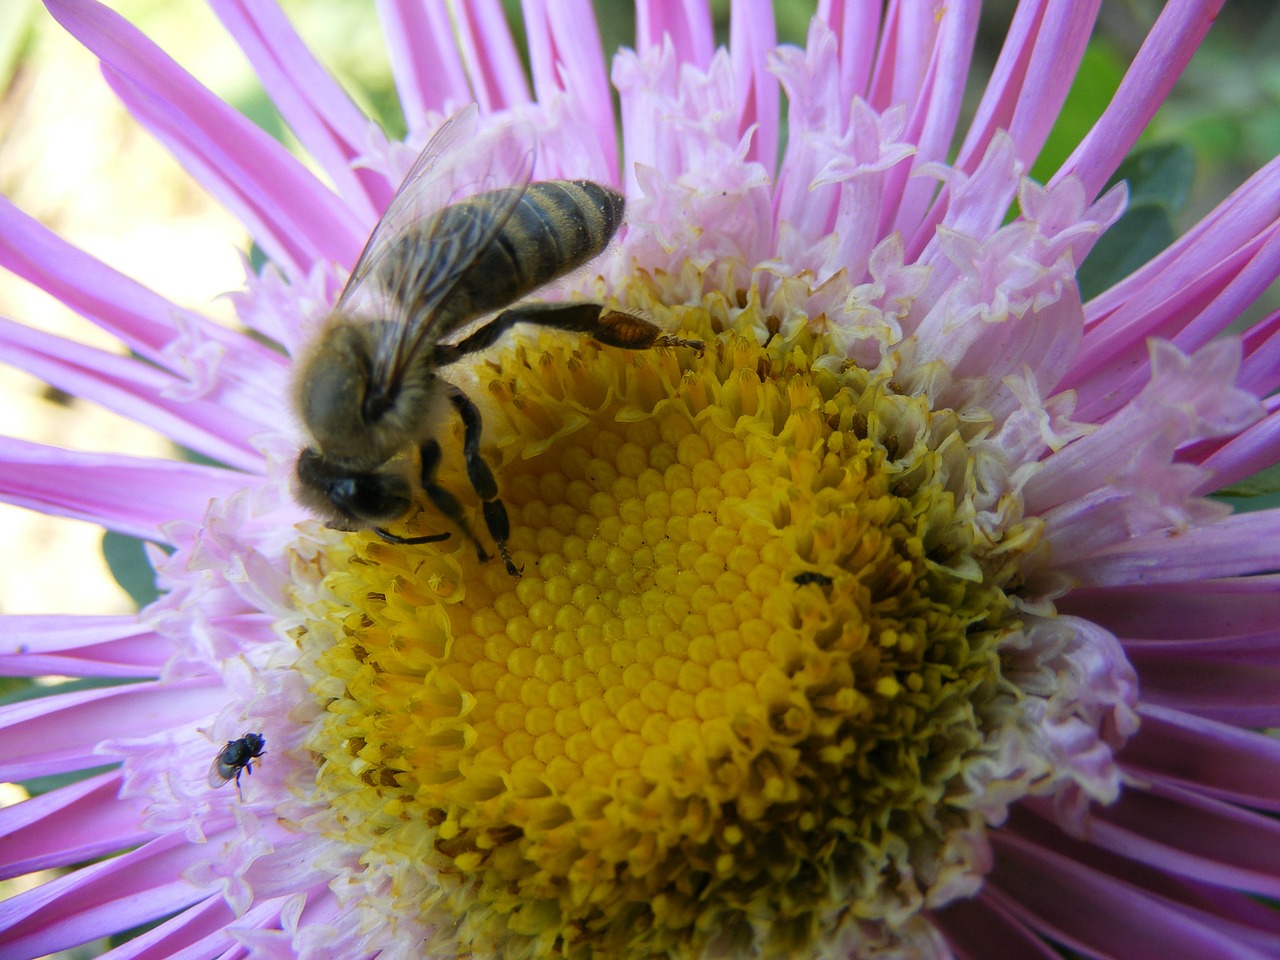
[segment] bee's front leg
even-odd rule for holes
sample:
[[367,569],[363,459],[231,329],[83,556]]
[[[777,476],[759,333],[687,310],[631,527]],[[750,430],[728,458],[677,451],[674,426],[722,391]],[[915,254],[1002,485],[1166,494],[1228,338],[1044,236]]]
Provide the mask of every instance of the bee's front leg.
[[[462,420],[464,428],[463,451],[468,477],[477,494],[482,498],[486,525],[501,555],[508,573],[517,578],[521,571],[510,558],[507,545],[510,534],[510,523],[505,507],[497,497],[498,489],[494,475],[480,453],[482,421],[479,411],[466,395],[456,387],[448,385],[447,396]],[[442,456],[440,444],[434,440],[428,440],[420,446],[420,466],[422,486],[428,498],[437,509],[456,525],[460,532],[475,545],[479,561],[486,562],[490,557],[467,524],[461,503],[453,494],[436,482],[436,475]]]

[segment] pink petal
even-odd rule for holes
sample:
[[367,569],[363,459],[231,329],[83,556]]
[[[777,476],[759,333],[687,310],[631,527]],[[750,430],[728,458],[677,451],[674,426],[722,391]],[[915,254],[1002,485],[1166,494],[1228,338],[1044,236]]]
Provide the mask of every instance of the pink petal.
[[636,51],[643,56],[647,50],[662,48],[667,37],[672,42],[678,60],[705,71],[709,66],[714,46],[714,38],[710,10],[705,0],[679,0],[675,2],[660,2],[656,0],[639,0],[636,4]]
[[1139,710],[1143,721],[1140,729],[1126,744],[1119,758],[1125,769],[1138,778],[1154,778],[1163,783],[1178,784],[1225,801],[1265,810],[1280,811],[1280,740],[1265,735],[1152,704],[1143,704]]
[[971,899],[957,901],[938,911],[933,912],[932,917],[941,929],[960,960],[989,960],[998,956],[1002,960],[1061,960],[1061,955],[1046,944],[1007,910],[980,894]]
[[869,81],[880,31],[881,4],[867,3],[856,0],[819,0],[816,18],[828,25],[838,41],[839,57],[840,103],[848,103],[855,97],[867,99]]
[[155,677],[172,652],[172,644],[131,616],[10,616],[0,617],[0,672],[9,676]]
[[473,99],[457,45],[453,41],[448,11],[444,4],[425,0],[378,0],[378,7],[399,98],[411,141],[425,142],[430,114],[447,115]]
[[1054,184],[1072,173],[1080,178],[1091,198],[1099,193],[1164,100],[1209,28],[1223,0],[1170,0],[1147,36],[1112,100],[1097,123],[1051,180]]
[[208,894],[181,878],[184,868],[207,853],[177,833],[154,840],[131,852],[81,868],[0,902],[0,939],[10,957],[40,957],[139,925],[185,908]]
[[884,18],[876,64],[867,99],[874,108],[882,111],[894,104],[913,104],[918,103],[941,27],[940,20],[947,15],[946,9],[928,0],[898,0],[889,4]]
[[766,0],[747,0],[731,5],[730,36],[729,48],[737,90],[736,101],[742,105],[742,115],[739,121],[739,134],[745,134],[753,125],[757,128],[745,159],[760,162],[769,174],[774,172],[778,159],[779,135],[779,86],[776,78],[768,69],[768,56],[776,46],[776,26],[772,4]]
[[[1042,0],[1018,3],[998,61],[953,167],[971,174],[987,154],[996,135],[1010,136],[1016,147],[1015,155],[1022,170],[1030,168],[1059,112],[1071,85],[1060,82],[1063,76],[1074,76],[1096,19],[1099,0],[1070,4],[1049,4]],[[921,251],[949,208],[950,188],[945,185],[925,216],[914,221],[907,250]]]
[[1267,396],[1280,386],[1280,311],[1276,311],[1263,320],[1251,326],[1241,337],[1244,356],[1238,381],[1240,387],[1261,396]]
[[996,130],[1006,130],[1016,142],[1018,159],[1028,169],[1033,163],[1059,114],[1071,85],[1062,79],[1075,76],[1097,17],[1100,0],[1062,4],[1036,0],[1018,4],[995,67],[954,164],[967,171],[983,155]]
[[316,259],[352,265],[363,244],[368,227],[276,141],[203,87],[123,18],[98,3],[87,0],[46,0],[52,15],[103,62],[104,75],[136,118],[154,133],[199,180],[250,228],[270,257],[297,275],[304,275]]
[[[263,456],[244,439],[278,425],[285,411],[268,404],[268,398],[259,394],[256,405],[239,404],[252,419],[231,408],[228,397],[203,397],[190,400],[175,400],[171,394],[184,386],[178,378],[154,366],[36,330],[0,317],[0,347],[7,362],[72,395],[93,401],[213,459],[247,471],[262,472]],[[283,394],[282,374],[277,385]]]
[[1238,348],[1230,341],[1216,341],[1189,358],[1164,341],[1151,341],[1152,370],[1150,381],[1137,399],[1100,428],[1045,459],[1042,469],[1028,480],[1024,493],[1028,512],[1040,514],[1057,505],[1122,484],[1126,491],[1136,485],[1151,486],[1153,479],[1147,471],[1170,461],[1177,447],[1199,438],[1228,435],[1258,419],[1257,398],[1231,386],[1238,368]]
[[332,76],[316,59],[275,3],[240,0],[212,0],[211,6],[247,55],[271,100],[310,156],[315,158],[335,184],[339,194],[360,218],[367,221],[370,230],[392,195],[393,185],[367,169],[353,169],[352,162],[365,152],[372,123],[350,99]]
[[1125,641],[1125,646],[1135,648],[1135,654],[1153,657],[1186,658],[1191,662],[1217,661],[1247,663],[1266,667],[1280,664],[1280,634],[1271,627],[1258,633],[1203,639],[1186,639],[1164,640],[1132,639]]
[[1280,511],[1261,511],[1243,515],[1231,516],[1210,525],[1181,530],[1162,531],[1138,537],[1094,554],[1071,571],[1083,586],[1112,586],[1185,582],[1266,572],[1280,568]]
[[140,827],[144,803],[138,799],[118,799],[122,776],[117,770],[86,779],[13,805],[0,809],[0,833],[3,861],[0,865],[0,880],[36,871],[82,863],[140,844],[154,836]]
[[1198,348],[1223,331],[1265,291],[1280,270],[1280,223],[1271,223],[1264,232],[1246,240],[1216,263],[1190,255],[1140,292],[1140,296],[1087,331],[1084,343],[1064,384],[1076,390],[1080,398],[1076,415],[1095,421],[1104,419],[1138,393],[1148,377],[1147,342],[1150,337],[1169,339],[1185,352]]
[[171,361],[163,349],[177,339],[184,328],[198,331],[203,338],[233,347],[232,359],[242,354],[254,357],[269,351],[221,325],[179,307],[71,245],[0,197],[0,265],[45,291],[75,311],[117,337],[142,357],[170,369]]
[[45,696],[0,707],[0,777],[6,780],[19,780],[101,765],[105,758],[95,750],[105,735],[127,734],[134,730],[152,731],[193,724],[216,713],[226,701],[227,691],[220,685],[203,679],[177,682],[146,682]]
[[453,32],[457,39],[470,82],[473,97],[483,113],[495,113],[528,102],[530,97],[527,83],[506,16],[498,0],[460,0],[451,6]]
[[1210,475],[1207,482],[1195,491],[1202,496],[1247,479],[1257,473],[1280,462],[1280,412],[1273,411],[1263,420],[1248,427],[1239,434],[1219,446],[1217,450],[1199,462]]
[[1115,311],[1136,299],[1142,299],[1154,277],[1167,285],[1167,296],[1242,246],[1244,239],[1257,237],[1266,232],[1277,219],[1277,207],[1280,202],[1280,156],[1263,167],[1181,237],[1137,271],[1089,302],[1089,321],[1091,328],[1102,325]]
[[210,499],[227,497],[246,486],[249,477],[233,471],[189,463],[70,451],[0,436],[0,500],[46,513],[80,519],[153,542],[168,542],[161,526],[176,519],[200,520],[204,516]]
[[[910,235],[934,200],[937,185],[928,178],[909,178],[910,172],[926,162],[946,162],[962,103],[964,86],[954,80],[968,75],[978,25],[979,3],[965,0],[945,4],[928,29],[937,29],[937,37],[906,39],[906,48],[927,43],[930,54],[920,90],[909,99],[899,101],[913,105],[904,137],[918,147],[910,165],[900,165],[891,172],[885,191],[888,201],[876,236],[884,236],[898,229]],[[918,9],[923,11],[928,5],[919,3]]]
[[1275,694],[1280,688],[1280,665],[1261,665],[1247,660],[1221,661],[1205,658],[1167,656],[1157,652],[1147,652],[1143,645],[1130,645],[1125,649],[1140,677],[1143,702],[1183,711],[1222,722],[1251,726],[1280,725],[1280,698]]
[[609,182],[617,182],[618,160],[615,119],[603,50],[592,4],[580,0],[569,2],[549,2],[545,0],[525,0],[523,7],[535,92],[539,102],[548,104],[561,94],[567,94],[571,104],[564,117],[577,133],[579,153],[588,153],[584,144],[599,145],[602,155],[601,170],[585,170],[586,175]]
[[190,907],[170,919],[104,954],[101,960],[193,960],[218,957],[228,960],[246,955],[242,943],[245,933],[275,927],[279,922],[284,900],[276,899],[257,904],[244,915],[237,917],[222,895],[218,894]]
[[1169,872],[1184,875],[1200,881],[1274,898],[1280,891],[1280,824],[1274,818],[1242,809],[1175,786],[1152,784],[1148,790],[1128,788],[1116,803],[1093,811],[1089,825],[1089,841],[1124,856]]
[[1239,636],[1274,628],[1280,621],[1280,574],[1217,580],[1206,579],[1191,583],[1135,584],[1112,588],[1078,588],[1055,602],[1062,613],[1076,615],[1104,626],[1121,638],[1186,639]]
[[1110,958],[1177,958],[1181,960],[1263,960],[1272,954],[1256,951],[1180,904],[1114,878],[1071,857],[1055,853],[1005,830],[992,835],[996,851],[996,869],[989,875],[984,897],[1010,911],[1016,918],[1054,940],[1091,955]]

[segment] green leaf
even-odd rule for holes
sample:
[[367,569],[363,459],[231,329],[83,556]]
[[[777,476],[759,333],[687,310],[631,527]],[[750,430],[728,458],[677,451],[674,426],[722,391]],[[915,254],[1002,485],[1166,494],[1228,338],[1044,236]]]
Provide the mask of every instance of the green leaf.
[[1266,495],[1280,492],[1280,463],[1265,469],[1251,477],[1218,491],[1219,495],[1241,497],[1250,497]]
[[1164,250],[1176,237],[1173,219],[1186,203],[1194,177],[1195,163],[1193,154],[1185,145],[1178,143],[1163,143],[1137,149],[1124,159],[1107,188],[1123,180],[1128,182],[1129,203],[1125,213],[1099,240],[1077,273],[1082,297],[1086,301],[1124,278]]
[[1245,513],[1280,508],[1280,463],[1263,470],[1254,475],[1215,492],[1211,497],[1230,505],[1235,513]]
[[103,536],[102,545],[103,555],[114,578],[140,608],[149,604],[159,596],[155,581],[155,571],[146,556],[143,541],[108,530]]
[[1082,300],[1087,301],[1124,278],[1143,265],[1169,245],[1175,237],[1172,221],[1167,210],[1158,205],[1146,205],[1130,209],[1105,233],[1099,239],[1077,272]]
[[1058,116],[1030,172],[1031,178],[1041,183],[1047,182],[1060,167],[1094,125],[1118,88],[1127,67],[1124,59],[1111,45],[1094,40],[1089,43]]
[[1124,180],[1129,184],[1129,209],[1148,205],[1161,207],[1174,216],[1183,209],[1190,193],[1195,173],[1195,158],[1191,150],[1182,143],[1162,143],[1136,150],[1123,160],[1107,187]]

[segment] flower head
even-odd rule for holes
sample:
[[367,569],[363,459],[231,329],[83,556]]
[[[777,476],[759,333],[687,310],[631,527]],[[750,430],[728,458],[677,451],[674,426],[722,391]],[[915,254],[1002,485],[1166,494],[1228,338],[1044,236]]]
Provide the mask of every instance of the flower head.
[[[470,101],[482,134],[530,130],[534,178],[593,179],[627,193],[627,221],[608,254],[538,297],[599,304],[604,314],[644,318],[674,338],[637,351],[530,324],[435,370],[463,400],[395,455],[418,500],[396,532],[328,530],[289,497],[303,431],[288,407],[290,360],[313,340],[414,153],[385,139],[311,61],[277,10],[214,3],[331,187],[201,88],[130,26],[91,0],[47,0],[53,14],[98,56],[121,99],[247,224],[270,262],[234,298],[247,335],[174,308],[70,248],[7,204],[0,260],[117,334],[145,361],[111,359],[14,324],[0,329],[15,358],[60,384],[78,363],[86,395],[127,408],[222,467],[104,458],[8,442],[2,495],[152,539],[163,595],[136,618],[9,618],[2,653],[10,672],[155,678],[5,707],[2,772],[9,780],[121,761],[111,770],[0,811],[8,875],[112,855],[0,903],[0,934],[15,956],[34,956],[167,916],[117,955],[394,956],[610,957],[1047,955],[1051,942],[1094,956],[1269,956],[1280,926],[1250,895],[1275,896],[1275,742],[1248,729],[1277,722],[1268,683],[1280,520],[1267,511],[1239,518],[1203,495],[1272,463],[1273,316],[1239,339],[1213,339],[1276,270],[1269,254],[1280,211],[1269,167],[1204,222],[1125,281],[1082,305],[1077,270],[1125,205],[1124,187],[1103,187],[1202,34],[1215,2],[1170,4],[1101,122],[1046,185],[1025,178],[1091,27],[1081,8],[1023,2],[975,121],[950,162],[976,4],[821,5],[803,48],[776,46],[767,10],[735,4],[728,48],[714,50],[705,9],[640,3],[636,47],[612,58],[623,135],[619,152],[603,57],[587,4],[526,5],[534,99],[493,4],[384,4],[391,55],[415,147]],[[481,141],[452,171],[453,198],[493,187],[501,164]],[[484,550],[501,502],[516,576]]]

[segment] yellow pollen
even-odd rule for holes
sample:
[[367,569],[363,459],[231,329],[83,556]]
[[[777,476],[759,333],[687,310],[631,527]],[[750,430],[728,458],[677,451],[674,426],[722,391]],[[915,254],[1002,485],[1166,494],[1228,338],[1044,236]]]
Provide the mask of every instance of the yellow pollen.
[[[317,791],[333,811],[340,838],[359,847],[372,889],[385,877],[379,914],[416,918],[437,932],[422,952],[448,949],[479,957],[647,958],[722,955],[804,956],[847,924],[900,924],[945,876],[948,843],[976,826],[964,778],[1007,691],[995,647],[1015,624],[986,541],[974,534],[973,479],[956,453],[965,428],[958,418],[852,366],[824,359],[822,341],[769,342],[713,331],[707,309],[682,308],[676,316],[646,302],[653,313],[710,343],[703,358],[686,349],[627,352],[552,334],[495,352],[467,389],[485,409],[487,453],[512,520],[511,552],[524,575],[512,579],[496,561],[482,565],[461,537],[426,546],[394,546],[364,534],[339,537],[324,556],[326,592],[299,638],[324,715],[308,745],[318,758]],[[442,482],[467,500],[455,429]],[[444,519],[424,510],[413,529],[443,530]]]

